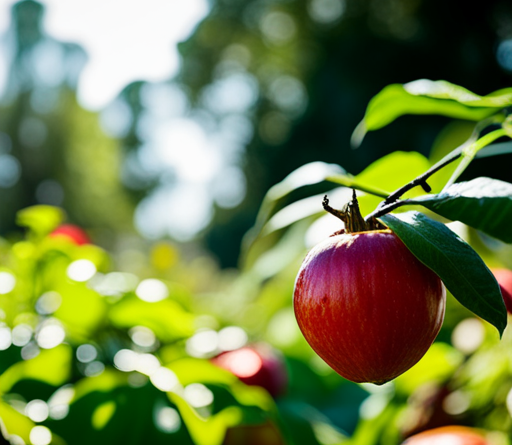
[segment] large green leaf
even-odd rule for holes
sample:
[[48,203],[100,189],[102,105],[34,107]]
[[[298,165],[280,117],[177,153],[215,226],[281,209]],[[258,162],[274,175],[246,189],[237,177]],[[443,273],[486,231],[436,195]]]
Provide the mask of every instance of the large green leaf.
[[495,113],[501,109],[512,104],[512,88],[500,90],[485,96],[480,96],[471,92],[464,88],[445,81],[433,81],[425,79],[422,79],[402,85],[393,84],[386,87],[371,100],[368,106],[363,120],[355,130],[351,142],[356,146],[360,144],[366,132],[379,129],[389,124],[402,115],[411,114],[420,114],[429,115],[434,114],[474,121],[479,121]]
[[306,186],[320,183],[326,180],[327,177],[342,177],[346,174],[345,170],[335,164],[329,164],[321,162],[314,162],[306,164],[295,170],[283,179],[282,181],[270,188],[263,201],[256,221],[255,228],[258,232],[268,220],[279,208],[279,201],[294,190]]
[[[16,435],[22,438],[25,443],[30,443],[30,432],[35,425],[30,419],[3,401],[0,401],[0,418],[8,435]],[[2,441],[3,436],[0,432],[0,443],[7,443]]]
[[414,199],[410,202],[419,204],[451,220],[457,220],[480,230],[507,243],[512,243],[512,228],[511,224],[512,218],[512,184],[506,182],[484,177],[480,177],[467,182],[453,184],[440,194],[423,196]]
[[[322,162],[313,162],[302,166],[291,173],[282,181],[270,188],[265,197],[260,208],[254,227],[246,234],[243,243],[243,250],[247,251],[260,234],[263,227],[269,220],[274,215],[291,200],[284,199],[294,191],[303,187],[310,186],[324,182],[328,182],[363,191],[367,193],[385,198],[390,193],[378,187],[363,183],[336,164],[329,164]],[[329,190],[331,187],[324,189]]]
[[[425,172],[430,166],[429,162],[421,153],[396,151],[387,155],[373,163],[355,177],[349,175],[325,176],[325,181],[338,183],[346,186],[329,191],[329,199],[334,207],[339,208],[350,200],[352,195],[349,186],[360,190],[380,190],[381,196],[377,196],[373,193],[358,194],[359,205],[363,216],[374,210],[384,197],[394,190]],[[286,236],[282,230],[305,219],[314,220],[326,213],[322,207],[323,193],[296,201],[278,210],[274,207],[273,214],[267,213],[268,220],[261,219],[262,227],[257,237],[253,239],[252,245],[245,245],[244,265],[248,267]],[[278,268],[275,264],[280,264],[281,268],[286,266],[284,261],[276,262],[274,257],[271,263],[268,257],[261,261],[266,270],[273,270],[272,275]],[[423,192],[418,188],[409,192],[407,196],[417,196]],[[287,259],[297,254],[293,249],[289,250],[284,249],[283,253],[288,252]],[[298,249],[303,249],[302,242],[292,241]],[[270,239],[269,235],[273,235],[277,230],[282,232]]]
[[416,257],[439,276],[447,288],[460,303],[470,310],[496,327],[501,335],[507,324],[507,314],[499,286],[492,273],[474,250],[465,242],[443,224],[433,220],[418,212],[413,211],[394,216],[389,214],[382,217],[383,222],[390,227]]

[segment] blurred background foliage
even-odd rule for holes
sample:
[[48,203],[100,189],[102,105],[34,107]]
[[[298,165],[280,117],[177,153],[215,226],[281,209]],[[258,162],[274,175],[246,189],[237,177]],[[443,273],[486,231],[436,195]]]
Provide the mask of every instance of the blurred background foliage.
[[[483,95],[510,85],[512,70],[512,7],[508,1],[490,1],[471,9],[461,1],[351,0],[212,0],[209,14],[179,47],[183,64],[177,77],[162,83],[140,81],[130,84],[102,112],[85,111],[76,100],[77,82],[88,56],[78,45],[55,40],[44,29],[44,8],[39,2],[24,0],[13,6],[11,26],[4,40],[11,52],[7,86],[0,104],[0,258],[0,380],[2,429],[12,444],[146,443],[237,444],[399,444],[404,437],[427,428],[449,424],[474,425],[491,431],[496,444],[507,444],[512,430],[512,353],[510,331],[500,343],[492,328],[471,315],[449,296],[446,320],[438,340],[418,366],[384,387],[353,384],[336,375],[313,353],[298,330],[291,305],[294,278],[307,248],[337,228],[318,213],[323,191],[342,206],[350,192],[333,184],[309,181],[328,164],[313,164],[291,179],[289,173],[314,160],[337,164],[372,186],[390,191],[416,176],[464,140],[474,127],[472,123],[434,116],[404,116],[387,128],[368,134],[359,150],[350,148],[350,137],[371,98],[386,85],[422,78],[445,79]],[[179,189],[184,174],[166,167],[147,149],[163,127],[166,131],[200,133],[218,142],[222,163],[215,175],[203,167],[212,159],[188,152],[187,176],[204,180],[214,207],[186,220],[192,232],[149,230],[149,241],[136,233],[137,222],[147,214],[147,198]],[[220,354],[248,346],[270,347],[272,359],[283,365],[288,379],[281,392],[270,395],[268,381],[250,386],[209,361]],[[511,248],[465,227],[455,226],[492,267],[512,267]],[[462,178],[486,175],[512,182],[509,155],[475,161]],[[265,194],[282,179],[281,190],[291,187],[262,232],[252,230]],[[81,244],[49,234],[66,220],[85,228],[93,243]],[[185,193],[179,208],[159,209],[175,218],[205,201]],[[191,148],[178,139],[168,155],[177,160]],[[377,204],[372,196],[360,196],[365,213]]]

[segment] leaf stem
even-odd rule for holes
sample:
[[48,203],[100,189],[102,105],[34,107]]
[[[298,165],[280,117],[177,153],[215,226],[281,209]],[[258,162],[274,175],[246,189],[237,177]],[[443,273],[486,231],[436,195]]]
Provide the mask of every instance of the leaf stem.
[[[377,208],[364,219],[367,221],[384,215],[404,205],[411,204],[411,201],[407,200],[399,201],[400,197],[413,188],[420,186],[428,193],[431,189],[426,180],[435,173],[463,156],[463,160],[448,182],[445,188],[452,184],[460,175],[479,150],[503,136],[507,136],[507,132],[502,128],[493,131],[478,139],[480,132],[489,125],[502,122],[504,119],[504,115],[498,114],[478,123],[469,139],[444,157],[424,173],[395,191],[388,196]],[[460,170],[459,175],[454,175]],[[461,164],[465,164],[462,169]]]
[[364,192],[365,193],[380,197],[385,199],[390,193],[380,189],[372,186],[359,184],[356,180],[351,180],[351,178],[334,176],[328,176],[324,180],[331,182]]
[[474,142],[462,150],[461,154],[463,158],[462,162],[458,165],[456,169],[448,181],[443,189],[444,190],[452,185],[464,171],[475,156],[477,152],[486,146],[490,144],[501,137],[507,136],[506,129],[501,128],[487,134]]

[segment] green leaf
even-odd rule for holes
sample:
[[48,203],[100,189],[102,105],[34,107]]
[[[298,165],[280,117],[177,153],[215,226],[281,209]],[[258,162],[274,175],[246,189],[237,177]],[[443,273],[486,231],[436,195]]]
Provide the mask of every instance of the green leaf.
[[475,157],[478,152],[496,140],[502,137],[508,136],[506,130],[502,128],[489,133],[469,144],[464,146],[462,149],[462,158],[460,162],[452,175],[444,188],[451,186],[465,170]]
[[252,406],[256,406],[265,411],[270,411],[275,408],[273,400],[266,390],[258,386],[249,386],[244,384],[232,373],[216,366],[207,360],[191,358],[186,358],[172,362],[167,367],[175,373],[182,385],[186,386],[192,383],[197,383],[210,384],[224,386],[228,387],[231,393],[241,405]]
[[[16,410],[5,402],[0,400],[0,422],[2,422],[8,435],[16,435],[22,438],[25,443],[30,443],[30,432],[35,425],[30,419]],[[3,435],[0,432],[0,441]],[[1,443],[7,443],[6,441]]]
[[42,381],[54,386],[60,385],[66,382],[70,376],[71,370],[72,351],[70,345],[62,344],[54,348],[41,351],[39,355],[32,359],[19,362],[13,365],[0,376],[0,393],[6,393],[19,381],[25,379],[32,379]]
[[260,229],[263,225],[275,212],[278,207],[278,202],[292,191],[305,186],[321,183],[329,177],[333,177],[341,178],[346,174],[345,170],[335,164],[329,164],[321,162],[314,162],[304,165],[292,172],[282,181],[270,188],[265,197],[260,209],[255,226]]
[[[385,189],[379,189],[381,195],[367,194],[358,196],[361,211],[364,216],[374,210],[379,203],[394,190],[425,172],[430,166],[429,162],[421,153],[396,151],[385,156],[374,162],[355,177],[346,174],[343,179],[339,177],[329,176],[325,180],[341,184],[346,186],[329,191],[329,198],[333,207],[340,207],[351,199],[351,192],[348,188],[353,187],[359,190],[377,190],[379,186]],[[315,218],[326,213],[321,205],[324,194],[320,194],[296,201],[275,212],[264,225],[261,230],[260,238],[287,227],[304,219],[313,217]],[[409,195],[418,195],[422,192],[414,189]]]
[[486,96],[480,96],[471,92],[464,88],[445,81],[433,81],[425,79],[421,79],[404,85],[393,84],[386,87],[371,100],[362,121],[357,127],[352,136],[352,145],[359,146],[367,131],[377,130],[389,124],[399,117],[406,114],[441,115],[464,120],[479,121],[494,114],[503,108],[512,104],[512,88],[497,91]]
[[457,220],[482,231],[507,243],[512,243],[512,184],[502,181],[484,177],[480,177],[467,182],[455,183],[439,194],[422,196],[414,199],[411,203],[419,204],[440,215],[451,220]]
[[70,337],[78,341],[87,341],[87,339],[105,320],[107,309],[107,304],[104,298],[96,292],[88,287],[83,283],[72,282],[71,280],[64,281],[60,275],[54,286],[55,291],[62,297],[62,302],[55,314],[65,325]]
[[[246,235],[243,242],[243,251],[247,252],[251,246],[259,236],[263,227],[283,206],[286,197],[294,191],[303,187],[328,182],[352,188],[385,198],[389,193],[379,188],[363,183],[347,173],[339,165],[320,162],[312,162],[301,167],[292,172],[282,181],[270,188],[263,201],[256,219],[255,225]],[[321,204],[319,208],[321,211]]]
[[201,416],[182,398],[178,395],[173,393],[168,393],[169,399],[177,406],[185,424],[192,438],[197,445],[221,445],[227,429],[240,423],[243,415],[242,411],[239,407],[233,406],[226,408],[218,413],[206,418]]
[[413,211],[394,216],[389,214],[382,217],[383,222],[400,238],[411,252],[423,263],[439,276],[447,288],[461,304],[496,327],[501,335],[507,324],[507,314],[501,293],[497,282],[492,273],[474,250],[465,242],[443,224],[433,220],[418,212]]
[[435,342],[429,349],[423,358],[413,367],[395,379],[395,386],[398,392],[408,395],[412,394],[414,390],[425,384],[435,382],[441,383],[445,381],[457,370],[464,360],[464,355],[459,351],[453,347],[445,343]]
[[177,339],[188,337],[194,333],[195,327],[195,315],[184,310],[180,304],[168,298],[157,302],[145,302],[132,295],[124,298],[118,303],[113,306],[110,312],[110,320],[114,326],[122,328],[129,328],[133,326],[139,325],[147,327],[152,330],[159,339],[166,342],[174,341]]
[[34,233],[40,236],[45,236],[57,227],[64,219],[65,215],[62,209],[56,207],[45,205],[38,205],[29,207],[22,210],[17,213],[16,221],[18,225],[29,228]]

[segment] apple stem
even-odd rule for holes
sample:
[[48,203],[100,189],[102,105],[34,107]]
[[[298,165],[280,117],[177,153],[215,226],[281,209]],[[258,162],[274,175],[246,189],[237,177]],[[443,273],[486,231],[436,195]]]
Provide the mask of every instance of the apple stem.
[[355,190],[353,188],[352,200],[345,204],[341,210],[334,209],[329,204],[329,200],[325,194],[322,204],[324,209],[325,210],[343,221],[345,228],[345,233],[351,233],[386,229],[376,218],[372,218],[366,221],[361,214]]

